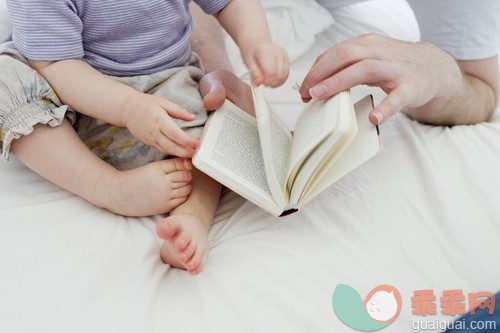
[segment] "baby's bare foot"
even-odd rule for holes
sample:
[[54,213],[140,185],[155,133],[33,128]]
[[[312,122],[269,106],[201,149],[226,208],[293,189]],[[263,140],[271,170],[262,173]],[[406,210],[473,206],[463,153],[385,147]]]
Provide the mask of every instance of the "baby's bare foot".
[[95,204],[118,214],[129,216],[147,216],[169,212],[181,204],[186,200],[192,189],[191,183],[192,177],[191,171],[192,165],[188,159],[180,158],[175,158],[166,160],[156,161],[137,168],[125,171],[114,170],[111,174],[103,174],[94,192]]
[[164,240],[160,254],[163,261],[171,266],[187,270],[191,274],[198,274],[203,268],[208,252],[208,231],[202,220],[198,216],[188,214],[170,216],[157,223],[156,228],[158,236]]

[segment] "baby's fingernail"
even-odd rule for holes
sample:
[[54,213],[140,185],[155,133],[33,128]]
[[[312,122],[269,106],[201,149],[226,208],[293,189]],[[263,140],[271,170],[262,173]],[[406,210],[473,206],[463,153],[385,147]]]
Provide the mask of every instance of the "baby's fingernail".
[[264,83],[264,79],[263,75],[259,75],[261,74],[255,76],[254,81],[255,86],[258,86]]
[[319,85],[321,86],[316,86],[310,89],[309,88],[309,93],[312,98],[316,99],[320,99],[324,97],[327,91],[325,86],[323,85]]

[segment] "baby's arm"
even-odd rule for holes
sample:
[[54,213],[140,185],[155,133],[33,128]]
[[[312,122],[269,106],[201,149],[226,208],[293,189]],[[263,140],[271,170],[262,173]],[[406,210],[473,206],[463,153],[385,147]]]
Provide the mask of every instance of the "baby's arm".
[[139,92],[102,74],[80,59],[70,59],[52,62],[30,61],[31,66],[37,70],[50,84],[64,103],[69,105],[76,111],[114,125],[126,127],[141,141],[166,153],[182,157],[191,157],[197,144],[197,140],[191,138],[178,127],[170,116],[189,121],[194,117],[190,112],[167,100],[159,97]]
[[265,84],[271,86],[278,86],[284,83],[288,76],[289,70],[289,60],[287,55],[284,50],[272,42],[267,23],[266,16],[259,0],[232,0],[226,7],[219,12],[216,16],[220,23],[236,42],[242,54],[245,63],[251,72],[252,79],[256,85]]

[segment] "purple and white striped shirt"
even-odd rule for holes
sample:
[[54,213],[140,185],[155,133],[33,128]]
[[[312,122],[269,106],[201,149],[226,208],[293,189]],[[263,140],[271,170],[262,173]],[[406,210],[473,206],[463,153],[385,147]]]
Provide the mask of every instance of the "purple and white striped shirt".
[[[13,27],[13,39],[17,49],[26,57],[32,60],[53,61],[78,58],[83,60],[102,73],[117,76],[132,76],[152,73],[173,67],[184,65],[189,60],[191,51],[189,43],[192,30],[192,21],[188,8],[189,0],[18,0],[6,0]],[[207,14],[214,14],[226,6],[231,0],[194,0]]]

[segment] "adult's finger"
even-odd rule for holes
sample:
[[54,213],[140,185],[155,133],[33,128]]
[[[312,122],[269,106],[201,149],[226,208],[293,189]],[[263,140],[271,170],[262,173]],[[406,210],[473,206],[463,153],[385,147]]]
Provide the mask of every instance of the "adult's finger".
[[344,90],[349,89],[357,85],[363,84],[374,85],[380,85],[380,83],[387,83],[395,80],[395,71],[390,65],[380,60],[369,59],[355,63],[322,81],[309,89],[309,94],[312,98],[320,100],[328,98]]
[[390,92],[374,109],[370,112],[369,119],[374,125],[379,125],[401,110],[408,106],[410,102],[409,95],[404,87],[398,87]]
[[346,41],[339,44],[327,50],[317,58],[315,62],[311,67],[304,79],[299,90],[300,95],[304,100],[308,100],[312,97],[310,94],[310,89],[319,83],[333,76],[342,70],[359,62],[370,59],[376,59],[374,52],[369,48]]

